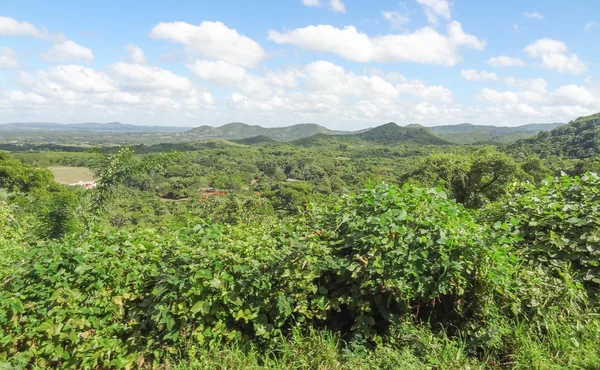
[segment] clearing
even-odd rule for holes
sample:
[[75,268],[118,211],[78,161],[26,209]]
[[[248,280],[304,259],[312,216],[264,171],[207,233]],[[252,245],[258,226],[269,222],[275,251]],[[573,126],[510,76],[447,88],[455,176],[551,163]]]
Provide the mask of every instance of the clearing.
[[91,171],[86,167],[62,167],[49,167],[55,178],[55,181],[61,184],[70,184],[77,183],[80,181],[86,182],[93,181],[93,177]]

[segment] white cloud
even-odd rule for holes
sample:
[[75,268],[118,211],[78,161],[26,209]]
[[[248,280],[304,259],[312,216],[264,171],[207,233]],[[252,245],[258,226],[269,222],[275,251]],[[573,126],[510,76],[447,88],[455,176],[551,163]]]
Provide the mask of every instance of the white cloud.
[[147,62],[142,49],[139,47],[133,44],[128,44],[124,47],[129,53],[128,59],[127,59],[129,63],[143,65],[147,63]]
[[49,69],[48,71],[38,71],[34,76],[26,73],[21,73],[19,81],[20,84],[29,88],[35,93],[49,97],[58,97],[64,94],[66,90],[73,92],[88,93],[100,93],[113,92],[117,90],[116,83],[109,77],[105,74],[86,67],[75,65],[60,65]]
[[395,28],[398,28],[409,22],[410,20],[408,17],[396,11],[383,11],[382,14],[383,18],[390,22],[391,26]]
[[485,62],[494,67],[522,67],[527,66],[525,62],[519,58],[515,57],[501,56],[497,56],[499,57],[493,57],[489,59]]
[[423,8],[425,12],[426,16],[428,20],[431,24],[437,24],[439,17],[446,19],[451,19],[450,5],[447,0],[416,0]]
[[306,79],[312,91],[317,91],[323,93],[334,94],[338,96],[377,96],[392,99],[398,97],[399,93],[392,84],[377,76],[358,76],[351,72],[347,73],[343,68],[326,61],[318,61],[310,64],[305,67]]
[[4,70],[17,69],[19,66],[19,64],[15,57],[14,52],[12,49],[4,47],[0,47],[0,70]]
[[555,90],[554,91],[554,96],[558,98],[564,104],[565,100],[570,103],[580,105],[588,105],[592,104],[598,100],[590,93],[590,91],[586,88],[581,86],[571,85],[562,86]]
[[320,6],[320,0],[302,0],[302,2],[305,6],[312,7],[316,7]]
[[328,25],[309,26],[282,33],[273,30],[269,31],[269,39],[279,44],[291,44],[303,49],[334,53],[348,60],[365,63],[369,62],[388,63],[403,61],[451,66],[457,63],[462,59],[459,53],[460,47],[466,47],[478,50],[483,50],[486,42],[464,32],[460,23],[453,21],[448,26],[447,35],[440,34],[434,29],[427,27],[408,34],[395,34],[371,37],[358,31],[352,26],[347,26],[341,29]]
[[288,88],[296,88],[298,85],[298,78],[304,75],[300,71],[293,69],[289,70],[281,71],[266,71],[265,78],[268,84],[279,87]]
[[345,13],[346,12],[346,8],[345,5],[342,0],[330,0],[330,2],[329,4],[331,9],[335,12],[341,13]]
[[517,104],[519,101],[517,94],[511,91],[500,92],[492,89],[484,88],[476,97],[481,100],[487,101],[494,104],[507,103]]
[[553,70],[562,73],[581,74],[585,72],[587,68],[584,63],[580,60],[576,54],[567,55],[568,47],[564,42],[547,38],[545,39],[541,39],[527,46],[524,50],[529,55],[534,58],[540,58],[542,61],[542,67],[549,70]]
[[499,91],[486,88],[476,95],[477,99],[490,104],[486,109],[493,119],[513,125],[518,123],[537,122],[566,122],[578,116],[591,114],[600,110],[600,90],[596,91],[592,88],[574,85],[565,85],[549,91],[547,82],[542,78],[530,79],[517,79],[513,77],[508,77],[503,80],[509,86],[516,89],[512,91]]
[[497,73],[489,72],[483,70],[479,72],[477,70],[473,69],[469,69],[467,70],[462,70],[461,72],[461,76],[467,80],[472,81],[497,81],[498,79]]
[[254,67],[266,57],[266,53],[260,44],[246,36],[240,34],[234,29],[229,28],[221,22],[212,22],[206,21],[197,26],[184,22],[159,23],[152,30],[150,36],[155,39],[159,39],[170,40],[185,45],[189,51],[195,51],[199,52],[209,59],[220,60],[245,67]]
[[585,24],[584,29],[584,30],[589,31],[593,28],[599,25],[598,24],[597,22],[589,22]]
[[21,22],[9,17],[0,16],[0,36],[27,36],[43,40],[58,41],[65,37],[61,34],[50,33],[45,27],[39,28],[32,24],[24,21]]
[[[73,120],[100,121],[116,120],[144,124],[151,122],[155,124],[180,124],[184,119],[197,121],[206,119],[210,111],[214,111],[212,94],[184,83],[182,87],[175,74],[169,71],[136,65],[130,65],[129,69],[118,66],[110,72],[118,78],[113,79],[103,72],[76,65],[60,65],[46,70],[39,70],[33,73],[20,72],[17,81],[19,88],[15,89],[0,88],[0,112],[6,117],[38,120],[75,121]],[[119,77],[119,73],[130,75],[127,79]]]
[[188,64],[188,68],[197,76],[202,79],[208,80],[219,85],[230,86],[234,86],[243,80],[246,76],[246,70],[242,67],[223,61],[216,61],[216,62],[204,60],[198,60],[191,64]]
[[419,104],[414,107],[414,111],[418,114],[422,116],[426,116],[435,115],[439,114],[439,110],[436,106],[429,103],[424,102]]
[[120,62],[111,65],[110,70],[115,76],[124,81],[123,87],[127,90],[132,91],[162,91],[175,94],[189,92],[192,87],[190,80],[185,77],[177,75],[170,71],[155,67],[137,65]]
[[519,28],[518,24],[514,23],[512,27],[515,32],[518,32],[520,28]]
[[533,19],[543,20],[544,18],[544,17],[541,13],[537,12],[524,12],[523,14],[526,18]]
[[80,45],[70,40],[60,43],[52,45],[48,51],[41,54],[42,58],[50,62],[61,63],[77,61],[86,61],[90,62],[94,60],[94,56],[91,49]]

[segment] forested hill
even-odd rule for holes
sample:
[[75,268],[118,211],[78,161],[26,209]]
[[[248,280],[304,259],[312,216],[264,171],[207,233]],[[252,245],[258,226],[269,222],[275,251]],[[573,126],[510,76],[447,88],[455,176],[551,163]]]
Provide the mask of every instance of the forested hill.
[[345,132],[330,130],[322,126],[315,124],[299,124],[291,126],[267,128],[260,126],[236,122],[224,125],[220,127],[203,126],[190,130],[185,133],[190,139],[216,139],[237,140],[255,137],[262,136],[281,141],[291,141],[319,134],[334,135],[345,134]]
[[449,142],[439,137],[427,128],[419,127],[400,127],[395,123],[391,122],[362,133],[357,134],[357,136],[365,140],[382,144],[387,144],[407,142],[426,145],[439,145],[450,144]]
[[[564,125],[564,123],[552,123],[530,124],[514,127],[501,127],[490,125],[475,125],[466,123],[455,125],[446,125],[430,127],[431,131],[444,139],[459,144],[471,144],[488,142],[493,143],[507,144],[512,143],[518,140],[530,137],[542,131],[549,131],[560,126]],[[419,125],[411,125],[408,127],[423,127]]]
[[552,155],[583,159],[593,157],[600,154],[600,113],[589,116],[581,117],[549,132],[541,132],[531,138],[520,140],[508,147],[509,151],[516,153],[532,154],[536,154],[542,157],[547,157]]

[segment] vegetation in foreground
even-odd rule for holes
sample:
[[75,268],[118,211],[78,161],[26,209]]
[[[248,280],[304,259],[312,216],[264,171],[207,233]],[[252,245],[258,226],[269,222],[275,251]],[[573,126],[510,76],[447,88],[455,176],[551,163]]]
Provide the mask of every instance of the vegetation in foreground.
[[[446,154],[422,147],[424,158],[410,157],[402,170],[387,171],[385,160],[400,162],[389,154],[411,152],[412,147],[392,148],[335,142],[320,159],[304,162],[301,157],[315,153],[309,148],[285,153],[286,147],[217,147],[180,154],[135,154],[128,148],[93,155],[56,157],[84,160],[93,170],[99,187],[87,191],[54,183],[51,173],[0,153],[0,184],[8,199],[0,204],[0,360],[5,368],[125,368],[224,369],[228,368],[313,369],[594,369],[600,367],[600,321],[598,306],[600,233],[600,177],[584,168],[595,159],[582,158],[571,175],[550,175],[562,170],[536,157],[513,157],[488,148],[457,148]],[[198,179],[218,168],[231,183],[170,204],[156,198],[158,187],[175,170],[183,177],[187,171],[199,171]],[[270,153],[270,159],[252,162],[252,156],[222,167],[236,150],[246,153]],[[233,169],[250,178],[232,181]],[[353,168],[363,168],[362,176],[348,176]],[[380,159],[381,166],[359,166]],[[574,166],[573,159],[553,164]],[[34,154],[19,157],[35,163]],[[347,153],[328,160],[328,154]],[[181,187],[190,194],[194,185]],[[333,172],[321,171],[330,164]],[[301,177],[298,183],[284,180]]]

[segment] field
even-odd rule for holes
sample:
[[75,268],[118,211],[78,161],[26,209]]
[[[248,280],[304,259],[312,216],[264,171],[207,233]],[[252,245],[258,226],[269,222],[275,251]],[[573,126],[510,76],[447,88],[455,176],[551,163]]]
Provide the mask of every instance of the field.
[[57,167],[51,167],[49,168],[55,177],[55,181],[61,184],[69,184],[76,183],[80,181],[86,182],[94,180],[91,172],[88,168],[84,167],[73,167],[59,166]]

